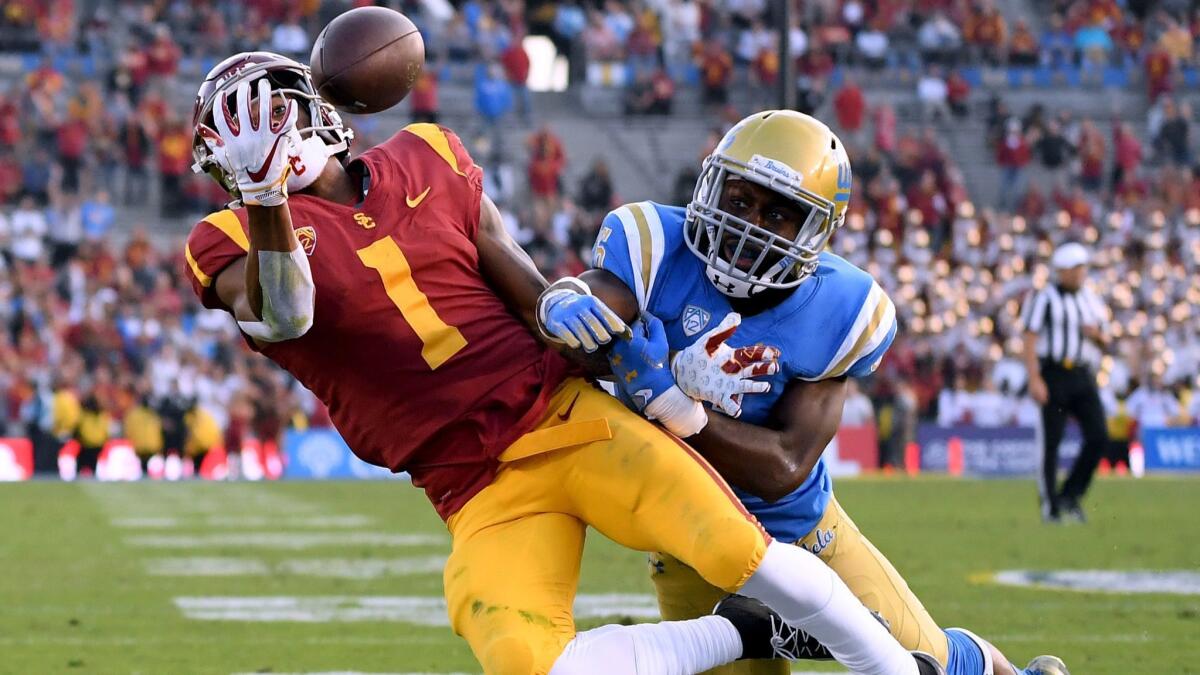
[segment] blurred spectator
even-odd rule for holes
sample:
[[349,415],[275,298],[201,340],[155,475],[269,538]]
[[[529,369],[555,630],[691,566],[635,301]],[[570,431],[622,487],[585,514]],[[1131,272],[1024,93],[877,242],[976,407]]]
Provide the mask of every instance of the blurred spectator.
[[589,171],[581,181],[579,191],[579,206],[588,212],[599,213],[609,210],[614,204],[614,193],[607,163],[600,157],[596,157]]
[[875,414],[874,407],[869,397],[862,392],[857,379],[852,378],[847,381],[847,390],[842,413],[841,424],[845,426],[859,427],[864,426],[873,426],[875,422]]
[[1065,28],[1062,14],[1058,12],[1053,12],[1047,21],[1040,40],[1040,59],[1043,64],[1057,67],[1069,63],[1073,60],[1074,46],[1072,36]]
[[1037,136],[1035,147],[1039,160],[1043,167],[1054,173],[1065,169],[1074,149],[1064,134],[1057,119],[1052,119],[1047,122],[1045,131]]
[[622,42],[617,36],[604,16],[598,11],[593,10],[590,14],[588,24],[583,33],[582,39],[588,63],[594,63],[616,61],[623,56]]
[[1176,398],[1164,385],[1162,375],[1156,372],[1151,372],[1145,383],[1132,392],[1126,402],[1128,413],[1138,424],[1139,429],[1170,426],[1182,412],[1179,402]]
[[996,160],[1004,172],[1001,193],[1002,205],[1010,207],[1016,204],[1020,199],[1024,190],[1025,168],[1031,160],[1031,149],[1017,118],[1010,118],[1006,125],[1006,131],[996,150]]
[[923,22],[918,31],[917,38],[918,45],[922,55],[928,62],[941,63],[951,63],[955,61],[962,42],[962,36],[958,27],[940,12],[936,12]]
[[701,72],[702,92],[702,101],[709,105],[724,106],[728,101],[728,87],[733,71],[732,59],[724,47],[717,41],[709,41],[705,45],[698,59],[698,66]]
[[1113,128],[1114,161],[1111,179],[1111,185],[1113,189],[1122,183],[1125,176],[1135,173],[1142,160],[1142,148],[1141,143],[1128,123],[1114,123]]
[[861,89],[853,78],[847,78],[835,96],[833,102],[838,126],[851,138],[857,138],[862,130],[865,116],[866,105],[863,93]]
[[84,235],[89,242],[101,242],[106,238],[116,219],[116,211],[109,202],[109,193],[104,190],[98,190],[92,198],[81,205],[81,216]]
[[878,27],[877,22],[872,22],[868,27],[858,32],[855,38],[855,45],[858,52],[867,66],[875,70],[881,69],[886,65],[891,43],[886,33]]
[[561,140],[546,126],[542,126],[528,140],[529,154],[528,177],[530,190],[536,201],[540,199],[544,207],[557,197],[561,188],[561,176],[564,169],[566,160]]
[[27,262],[36,262],[43,256],[43,241],[48,231],[48,225],[45,214],[37,205],[32,197],[26,196],[21,201],[16,210],[12,213],[10,222],[11,232],[11,253],[14,258]]
[[958,118],[962,118],[968,115],[969,109],[970,85],[958,69],[954,69],[946,79],[947,102],[952,113]]
[[438,80],[433,67],[427,67],[421,73],[410,94],[411,109],[414,122],[423,123],[437,123],[439,119],[439,111],[440,107],[438,91]]
[[298,12],[292,11],[287,14],[285,20],[276,25],[272,32],[271,43],[271,51],[279,53],[306,62],[311,47],[307,32],[301,24]]
[[1040,58],[1037,40],[1024,19],[1019,19],[1015,23],[1013,33],[1008,46],[1008,61],[1011,65],[1022,66],[1032,66],[1037,64]]
[[641,72],[626,93],[625,104],[625,115],[670,115],[675,91],[674,83],[662,68],[652,73]]
[[941,76],[940,70],[935,67],[932,67],[920,77],[917,83],[917,95],[922,107],[922,115],[926,121],[936,121],[945,120],[948,116],[948,90],[946,82]]
[[511,86],[516,98],[518,110],[523,122],[529,124],[531,119],[532,111],[532,104],[531,95],[527,84],[530,68],[530,60],[521,40],[513,39],[502,53],[500,57],[508,82]]
[[99,398],[95,390],[83,396],[78,425],[75,432],[75,439],[80,446],[77,458],[77,470],[81,476],[95,475],[98,458],[103,447],[110,437],[112,421],[104,403]]
[[51,246],[51,266],[56,270],[75,257],[83,237],[83,218],[78,196],[73,193],[67,193],[59,196],[53,201],[48,222],[48,240]]
[[1004,62],[1003,54],[1005,46],[1008,41],[1008,30],[1006,21],[991,0],[982,0],[969,14],[964,31],[964,35],[973,48],[989,62],[994,65],[998,65]]
[[1190,122],[1192,111],[1190,104],[1185,101],[1177,107],[1173,99],[1166,98],[1162,100],[1164,118],[1155,141],[1155,147],[1168,161],[1181,166],[1191,164]]
[[192,133],[179,118],[170,117],[165,120],[161,136],[158,143],[158,169],[161,180],[160,184],[162,209],[164,215],[180,212],[187,208],[187,194],[184,189],[184,177],[189,176],[192,159],[191,149]]
[[497,63],[487,64],[480,64],[475,68],[475,100],[476,110],[484,122],[485,127],[492,130],[493,138],[498,132],[497,125],[501,120],[512,108],[513,104],[511,87],[504,75],[502,67]]

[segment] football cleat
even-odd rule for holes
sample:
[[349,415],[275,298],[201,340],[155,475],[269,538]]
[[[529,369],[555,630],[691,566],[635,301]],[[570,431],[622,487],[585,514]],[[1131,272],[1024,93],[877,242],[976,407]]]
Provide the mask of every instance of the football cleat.
[[[803,631],[790,626],[776,613],[760,601],[740,595],[728,595],[714,607],[713,614],[724,617],[732,623],[742,639],[743,653],[739,660],[781,658],[791,660],[834,660],[833,654],[815,638]],[[888,622],[876,611],[870,612],[885,628],[890,630]],[[930,675],[935,675],[938,671],[930,671]]]
[[913,651],[912,654],[917,663],[919,675],[946,675],[946,671],[939,661],[934,657],[927,653],[919,651]]
[[1042,655],[1034,658],[1022,672],[1022,675],[1069,675],[1069,672],[1064,662],[1057,657],[1050,655]]
[[1064,516],[1080,523],[1087,523],[1087,518],[1077,498],[1062,498],[1057,505]]
[[832,656],[824,646],[806,633],[790,626],[776,613],[758,600],[738,595],[728,595],[714,607],[713,614],[724,617],[732,623],[742,639],[743,653],[739,660],[781,658],[791,660],[803,659],[810,660],[830,660]]

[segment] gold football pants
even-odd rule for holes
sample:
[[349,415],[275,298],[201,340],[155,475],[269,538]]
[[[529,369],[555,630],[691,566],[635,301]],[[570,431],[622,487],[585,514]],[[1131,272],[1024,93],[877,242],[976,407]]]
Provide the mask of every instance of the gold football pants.
[[663,551],[688,564],[709,588],[737,589],[748,579],[764,556],[769,537],[714,470],[689,447],[582,379],[571,379],[560,386],[542,423],[505,450],[496,479],[447,521],[454,545],[443,575],[451,627],[467,640],[487,675],[545,675],[575,633],[572,610],[578,579],[586,526],[590,525],[619,544],[638,550]]

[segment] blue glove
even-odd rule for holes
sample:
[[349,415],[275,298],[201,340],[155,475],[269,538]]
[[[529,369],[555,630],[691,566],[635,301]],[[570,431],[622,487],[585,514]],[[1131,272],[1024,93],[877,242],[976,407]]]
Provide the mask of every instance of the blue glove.
[[636,408],[649,419],[656,420],[681,439],[696,434],[707,424],[708,416],[702,403],[687,396],[677,385],[668,363],[670,348],[662,322],[653,315],[645,314],[631,325],[632,337],[615,340],[608,357],[618,390],[624,399],[630,399]]
[[668,364],[669,346],[662,322],[653,315],[645,314],[630,326],[632,337],[615,341],[607,356],[618,386],[640,411],[644,411],[649,403],[677,385]]
[[625,322],[602,301],[592,295],[586,283],[571,276],[558,281],[539,297],[537,307],[538,324],[544,336],[555,342],[563,343],[574,349],[582,348],[589,353],[596,351],[600,345],[609,343],[614,335],[628,333],[629,329]]

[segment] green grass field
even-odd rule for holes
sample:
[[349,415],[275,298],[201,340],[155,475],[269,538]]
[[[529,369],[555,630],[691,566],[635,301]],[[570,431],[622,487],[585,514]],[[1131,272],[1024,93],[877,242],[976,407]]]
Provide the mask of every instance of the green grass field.
[[[440,622],[440,560],[449,550],[444,528],[420,493],[403,483],[61,484],[41,482],[0,486],[0,673],[211,673],[344,671],[450,673],[479,671],[465,646]],[[1090,498],[1092,521],[1088,526],[1042,526],[1036,517],[1032,482],[864,479],[839,483],[839,499],[869,537],[888,554],[942,626],[961,625],[992,639],[1018,664],[1043,651],[1064,656],[1074,675],[1200,674],[1200,595],[1098,593],[998,586],[985,580],[986,573],[1001,570],[1200,570],[1200,480],[1101,480]],[[591,533],[581,589],[593,605],[584,627],[647,610],[650,587],[642,554],[625,551]],[[818,663],[801,670],[837,670]]]

